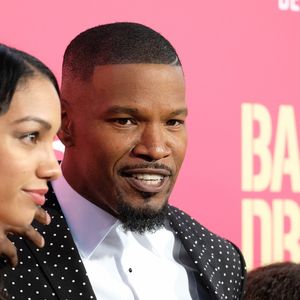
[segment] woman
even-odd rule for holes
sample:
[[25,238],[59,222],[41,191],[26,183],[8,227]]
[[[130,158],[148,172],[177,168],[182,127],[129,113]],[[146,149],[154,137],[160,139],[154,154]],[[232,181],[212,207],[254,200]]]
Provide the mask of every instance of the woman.
[[[28,229],[34,217],[47,224],[49,217],[44,213],[44,221],[41,217],[40,205],[44,205],[47,189],[47,181],[56,179],[60,174],[60,168],[56,160],[52,147],[52,143],[60,126],[60,108],[58,84],[52,72],[41,62],[35,58],[21,51],[0,44],[0,167],[0,253],[13,258],[14,251],[6,236],[9,232],[22,233],[34,240],[36,238],[31,235],[34,231]],[[15,256],[10,263],[16,265]]]

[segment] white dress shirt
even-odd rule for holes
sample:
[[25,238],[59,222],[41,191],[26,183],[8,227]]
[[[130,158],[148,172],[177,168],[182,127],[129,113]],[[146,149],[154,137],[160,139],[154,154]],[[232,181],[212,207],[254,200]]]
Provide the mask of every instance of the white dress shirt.
[[160,300],[183,299],[200,299],[201,290],[196,280],[197,272],[182,245],[175,237],[172,231],[167,225],[153,233],[138,234],[130,231],[124,232],[120,221],[108,213],[84,198],[71,188],[65,179],[63,177],[52,183],[54,190],[70,229],[71,233],[83,262],[97,299],[121,300],[150,299]]

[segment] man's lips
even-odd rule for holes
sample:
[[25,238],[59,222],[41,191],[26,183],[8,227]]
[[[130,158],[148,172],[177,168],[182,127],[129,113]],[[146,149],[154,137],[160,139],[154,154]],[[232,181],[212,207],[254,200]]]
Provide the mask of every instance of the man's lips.
[[43,205],[45,202],[45,194],[47,193],[48,189],[23,189],[23,191],[29,195],[37,205]]
[[121,176],[125,178],[125,179],[132,188],[141,192],[152,193],[158,193],[163,191],[168,182],[172,172],[164,168],[165,169],[155,168],[137,168],[135,169],[131,168],[121,172]]

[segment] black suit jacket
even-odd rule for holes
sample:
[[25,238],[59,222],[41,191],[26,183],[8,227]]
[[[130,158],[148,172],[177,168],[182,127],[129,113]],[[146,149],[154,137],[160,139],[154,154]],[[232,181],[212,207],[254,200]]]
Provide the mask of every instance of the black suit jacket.
[[[4,285],[13,299],[29,299],[33,300],[52,299],[96,299],[82,262],[54,193],[50,185],[45,207],[52,217],[52,223],[47,226],[35,225],[44,236],[46,241],[46,246],[42,249],[38,249],[31,243],[14,236],[14,241],[19,251],[19,264],[16,269],[11,268],[1,261],[1,274],[4,281]],[[241,299],[243,293],[245,273],[245,263],[240,251],[232,243],[217,236],[209,231],[186,214],[175,207],[168,206],[168,218],[170,225],[190,256],[199,272],[199,278],[201,285],[207,289],[212,299],[218,300],[225,299]]]

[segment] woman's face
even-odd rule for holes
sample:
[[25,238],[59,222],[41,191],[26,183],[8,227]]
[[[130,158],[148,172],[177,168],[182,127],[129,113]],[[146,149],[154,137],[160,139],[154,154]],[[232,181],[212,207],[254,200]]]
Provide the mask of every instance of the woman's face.
[[16,226],[24,226],[30,224],[32,221],[38,205],[42,205],[45,200],[44,196],[47,191],[47,180],[55,180],[60,174],[60,168],[55,157],[52,147],[53,140],[60,126],[60,105],[57,93],[51,82],[43,76],[37,75],[18,85],[13,97],[8,111],[4,114],[0,116],[0,222]]

